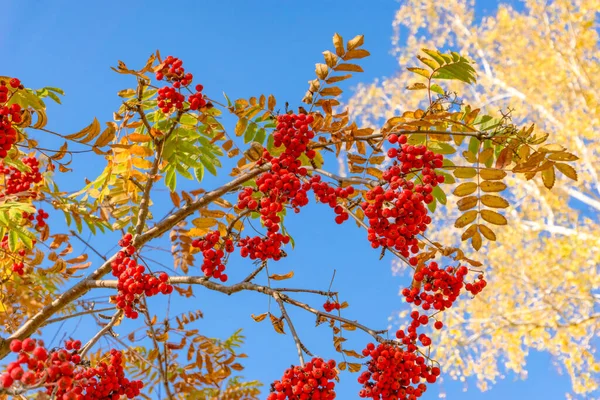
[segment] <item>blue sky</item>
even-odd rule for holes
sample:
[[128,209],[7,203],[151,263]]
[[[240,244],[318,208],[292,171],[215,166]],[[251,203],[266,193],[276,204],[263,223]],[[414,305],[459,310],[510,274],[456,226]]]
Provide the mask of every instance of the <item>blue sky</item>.
[[[365,46],[373,55],[361,63],[366,71],[354,83],[393,74],[397,67],[396,61],[389,53],[393,14],[398,6],[398,2],[381,0],[365,1],[237,1],[225,0],[209,2],[108,1],[96,2],[50,1],[5,1],[3,9],[3,34],[0,38],[0,51],[3,56],[2,75],[17,76],[29,87],[56,86],[64,89],[67,95],[61,106],[49,105],[49,129],[69,134],[88,124],[94,117],[107,122],[121,103],[116,91],[135,85],[131,78],[114,73],[109,67],[122,60],[132,67],[140,67],[154,50],[180,57],[210,97],[220,98],[223,91],[233,98],[273,93],[281,104],[299,105],[309,79],[314,78],[314,64],[322,61],[321,51],[331,48],[332,33],[338,32],[347,40],[357,34],[365,34]],[[389,258],[379,262],[379,253],[371,251],[363,231],[348,223],[338,227],[329,208],[312,205],[303,210],[302,216],[289,219],[288,228],[298,245],[288,258],[271,267],[271,272],[284,273],[293,268],[297,278],[285,282],[286,286],[327,289],[334,269],[338,270],[333,286],[351,306],[344,315],[377,329],[386,328],[389,315],[403,307],[397,291],[407,284],[407,277],[391,277]],[[171,313],[193,307],[201,309],[206,317],[197,325],[205,335],[223,337],[242,326],[247,337],[244,350],[249,356],[244,374],[247,379],[257,379],[267,383],[279,377],[285,368],[298,361],[292,337],[275,334],[267,321],[257,325],[248,315],[267,311],[268,301],[263,295],[250,293],[228,297],[198,289],[194,299],[173,298]],[[471,381],[468,392],[462,393],[462,384],[448,382],[444,384],[448,399],[562,399],[569,386],[568,378],[557,374],[548,355],[533,354],[530,358],[528,381],[516,381],[510,376],[482,395]],[[330,331],[324,327],[314,327],[314,319],[309,315],[290,310],[302,339],[313,352],[324,357],[334,357]],[[74,162],[75,173],[57,178],[65,189],[81,188],[84,177],[94,178],[102,166],[82,156]],[[337,393],[340,399],[358,399],[356,375],[344,373]],[[90,319],[59,327],[70,335],[75,329],[83,342],[95,333]],[[246,262],[236,260],[227,267],[232,282],[246,275],[252,267]],[[171,207],[166,190],[155,192],[155,215],[161,216]],[[111,250],[117,236],[94,238],[94,244],[102,251]],[[361,350],[368,336],[349,332],[351,349]],[[167,264],[172,263],[169,254],[150,250],[148,256]],[[478,3],[478,15],[494,10],[496,1]],[[156,298],[151,304],[156,313],[166,306],[165,300]],[[58,147],[54,138],[39,136],[43,145]],[[200,187],[211,188],[224,180],[209,178]],[[436,398],[438,388],[434,385],[424,398]],[[61,230],[61,221],[53,219],[54,232]],[[53,338],[54,328],[44,332],[45,338]],[[323,301],[318,298],[310,303],[319,308]],[[193,188],[198,186],[185,182],[183,188]],[[167,240],[159,245],[169,248]]]

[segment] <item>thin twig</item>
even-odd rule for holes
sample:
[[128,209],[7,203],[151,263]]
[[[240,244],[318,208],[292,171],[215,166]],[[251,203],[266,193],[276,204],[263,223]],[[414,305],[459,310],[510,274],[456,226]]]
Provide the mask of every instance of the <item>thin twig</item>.
[[95,309],[87,310],[72,314],[47,320],[43,326],[45,326],[54,323],[63,321],[68,319],[75,318],[80,316],[92,314],[109,311],[113,311],[116,307],[105,307],[107,308]]
[[273,297],[277,302],[281,310],[283,316],[286,320],[290,329],[292,335],[296,345],[299,358],[301,366],[304,367],[305,363],[303,353],[303,348],[305,348],[302,343],[296,331],[291,319],[288,314],[286,310],[283,302],[278,292],[274,292]]
[[119,322],[123,315],[123,310],[118,310],[113,316],[106,326],[105,326],[84,345],[80,353],[82,359],[86,354],[98,340],[113,328],[117,322]]

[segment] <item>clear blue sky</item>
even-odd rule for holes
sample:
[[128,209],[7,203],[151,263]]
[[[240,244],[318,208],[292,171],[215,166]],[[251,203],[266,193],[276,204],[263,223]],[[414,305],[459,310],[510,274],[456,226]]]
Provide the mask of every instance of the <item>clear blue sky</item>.
[[[3,3],[3,33],[0,37],[0,53],[3,59],[1,75],[18,76],[27,87],[56,86],[67,91],[62,106],[49,105],[50,129],[66,133],[73,132],[88,124],[95,115],[101,121],[108,121],[121,102],[115,92],[136,84],[129,78],[115,73],[108,68],[120,60],[139,68],[153,50],[183,58],[186,68],[206,87],[205,92],[216,99],[225,91],[232,99],[272,92],[282,105],[285,101],[297,107],[307,87],[306,81],[314,77],[314,62],[322,62],[321,51],[331,48],[331,37],[336,31],[348,39],[357,34],[365,34],[366,47],[373,55],[362,63],[366,72],[358,78],[369,82],[372,78],[393,74],[397,65],[389,53],[393,14],[398,6],[398,2],[381,0],[309,1],[198,1],[194,2],[122,1],[9,1]],[[284,273],[292,269],[296,272],[296,279],[285,283],[290,286],[327,289],[334,268],[338,270],[333,289],[341,291],[342,298],[351,304],[345,315],[378,329],[386,328],[388,316],[403,306],[397,292],[408,283],[405,277],[391,277],[389,258],[378,262],[379,253],[371,251],[363,231],[348,223],[341,228],[335,225],[329,208],[312,206],[304,209],[301,217],[289,219],[288,227],[298,246],[289,257],[271,268],[271,272]],[[267,311],[267,298],[258,294],[244,294],[228,297],[197,288],[195,299],[173,298],[173,311],[194,307],[204,310],[205,318],[198,326],[204,334],[222,337],[243,326],[247,339],[244,350],[250,357],[244,361],[246,378],[269,382],[280,377],[284,369],[298,360],[291,336],[276,335],[267,321],[257,325],[248,315]],[[529,363],[529,379],[523,383],[510,376],[482,395],[471,381],[469,392],[462,393],[462,384],[446,381],[447,399],[536,399],[561,400],[569,387],[568,378],[557,374],[548,355],[532,354]],[[334,357],[330,331],[324,327],[314,328],[314,318],[290,309],[305,344],[315,353],[324,357]],[[82,157],[73,164],[77,172],[59,177],[66,189],[83,186],[83,177],[95,178],[101,166]],[[356,399],[358,390],[355,374],[342,373],[338,399]],[[77,325],[65,325],[61,328],[70,334],[75,330],[83,342],[93,335],[91,319]],[[228,266],[232,282],[246,275],[252,266],[238,260]],[[157,191],[155,215],[162,216],[170,206],[167,193]],[[351,334],[350,347],[360,351],[368,337],[356,332]],[[117,239],[95,238],[94,243],[100,250],[108,251]],[[495,9],[495,1],[478,4],[479,15]],[[155,251],[148,255],[167,264],[172,263],[169,255]],[[222,181],[209,178],[200,186],[210,188]],[[152,301],[155,311],[166,305],[163,298]],[[433,386],[424,398],[436,399],[437,387]],[[40,138],[45,145],[58,147],[53,138]],[[54,220],[55,233],[61,228],[60,221]],[[318,308],[323,302],[317,298],[312,304]],[[44,336],[50,339],[54,333],[50,328]],[[185,182],[186,189],[195,186]]]

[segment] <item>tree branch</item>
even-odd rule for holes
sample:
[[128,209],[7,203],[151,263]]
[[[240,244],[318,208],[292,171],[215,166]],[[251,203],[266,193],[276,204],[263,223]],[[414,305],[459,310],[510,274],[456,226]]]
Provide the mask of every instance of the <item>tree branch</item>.
[[118,310],[113,316],[106,326],[105,326],[84,345],[80,353],[81,357],[84,358],[86,354],[93,346],[98,340],[108,332],[119,322],[123,315],[123,310]]
[[301,366],[304,367],[305,363],[303,355],[303,350],[305,347],[302,343],[296,331],[291,319],[287,313],[285,306],[278,292],[274,292],[273,295],[274,298],[277,302],[281,310],[283,316],[287,322],[296,345],[299,358]]
[[[111,262],[116,260],[116,254],[109,258],[97,269],[60,295],[53,301],[30,318],[8,338],[0,340],[0,359],[4,358],[9,352],[10,341],[14,339],[23,339],[30,336],[38,329],[52,316],[68,304],[83,296],[92,286],[88,283],[100,279],[111,271]],[[193,202],[188,204],[162,220],[142,234],[133,239],[133,246],[138,247],[160,236],[199,209],[206,206],[230,191],[236,189],[245,182],[257,176],[270,168],[272,164],[268,163],[249,171],[239,176],[228,183],[216,189],[206,193],[201,197]]]

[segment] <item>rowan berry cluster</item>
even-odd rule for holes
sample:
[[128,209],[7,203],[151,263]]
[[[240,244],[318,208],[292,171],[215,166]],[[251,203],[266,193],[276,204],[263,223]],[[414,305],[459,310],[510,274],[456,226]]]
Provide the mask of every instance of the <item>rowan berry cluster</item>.
[[224,255],[225,257],[225,252],[230,253],[234,251],[233,241],[229,238],[224,238],[221,240],[220,231],[212,231],[200,239],[195,239],[191,242],[192,247],[199,248],[202,252],[204,259],[201,269],[207,277],[212,277],[220,280],[225,283],[229,277],[224,273],[225,267],[223,260]]
[[38,386],[46,389],[46,393],[54,398],[62,400],[113,400],[125,396],[130,399],[138,396],[143,385],[141,381],[129,381],[124,375],[122,354],[116,350],[111,350],[109,364],[101,363],[93,369],[81,364],[81,356],[78,354],[81,348],[81,342],[77,340],[69,340],[65,342],[65,347],[49,352],[44,346],[44,341],[28,338],[24,340],[13,340],[10,344],[11,351],[18,354],[17,360],[9,364],[5,373],[0,376],[0,384],[6,389],[15,386],[21,389]]
[[330,312],[334,310],[340,310],[341,306],[338,302],[334,301],[335,302],[330,302],[332,301],[328,300],[323,304],[323,309],[324,307],[325,311]]
[[[170,113],[174,108],[182,111],[185,97],[180,91],[181,87],[186,87],[192,83],[193,77],[192,73],[185,73],[182,60],[172,56],[168,56],[155,72],[155,76],[157,80],[164,80],[171,82],[171,86],[166,86],[158,90],[157,104],[160,109],[166,114]],[[191,110],[197,110],[207,105],[202,92],[203,86],[199,84],[195,86],[196,92],[187,97]]]
[[271,384],[271,392],[266,400],[331,400],[336,398],[334,379],[337,377],[336,363],[333,359],[326,362],[320,358],[315,357],[303,367],[299,366],[293,366],[286,370],[281,380],[277,380]]
[[[0,158],[5,158],[8,152],[16,141],[17,133],[12,124],[19,124],[22,120],[21,109],[20,105],[15,103],[9,106],[5,105],[12,95],[12,93],[5,81],[0,81]],[[19,90],[22,89],[21,82],[16,78],[12,78],[9,82],[9,86],[13,89]]]
[[359,393],[359,397],[386,400],[396,399],[401,400],[413,400],[421,396],[426,390],[426,386],[423,380],[433,384],[441,372],[438,367],[427,367],[425,358],[417,355],[411,351],[405,351],[390,343],[381,343],[376,347],[373,343],[369,343],[363,351],[363,355],[372,357],[367,363],[368,369],[359,376],[358,382],[364,386]]
[[[33,185],[37,185],[43,181],[43,178],[39,170],[40,165],[38,160],[34,157],[26,157],[21,160],[28,167],[28,171],[23,172],[12,166],[8,167],[0,165],[0,171],[4,176],[4,194],[9,195],[26,192],[30,191]],[[32,192],[29,197],[36,198],[37,196],[37,192]]]
[[[394,147],[388,150],[388,157],[395,159],[392,166],[385,171],[382,178],[387,182],[387,187],[377,186],[369,191],[365,196],[367,200],[360,205],[369,221],[368,238],[373,248],[384,247],[394,248],[405,257],[416,254],[419,250],[415,236],[426,231],[427,225],[431,223],[431,219],[427,214],[426,204],[433,202],[432,190],[436,186],[444,181],[444,177],[435,173],[435,168],[441,167],[443,163],[443,156],[432,152],[422,145],[415,146],[407,144],[407,137],[391,134],[387,140],[392,144],[399,144],[398,148]],[[407,174],[419,171],[423,175],[418,185],[406,179]],[[412,256],[409,261],[413,265],[417,265],[417,259]]]
[[313,115],[295,114],[278,115],[276,131],[273,136],[275,147],[284,146],[283,152],[277,157],[272,156],[267,150],[263,151],[262,163],[269,162],[271,166],[270,170],[260,175],[256,181],[256,188],[247,187],[239,194],[237,207],[241,210],[250,210],[260,213],[262,222],[267,230],[266,237],[247,237],[240,240],[238,244],[241,248],[241,256],[264,260],[270,259],[279,260],[282,254],[281,247],[289,242],[290,238],[279,232],[281,220],[280,214],[288,203],[297,214],[302,207],[308,204],[307,192],[313,190],[319,201],[330,205],[337,215],[335,219],[338,225],[348,219],[349,215],[338,203],[338,199],[345,199],[354,193],[354,188],[335,188],[326,183],[321,181],[320,176],[313,176],[302,184],[302,180],[307,174],[307,169],[303,167],[299,158],[303,155],[310,159],[315,158],[316,152],[308,147],[310,140],[315,137],[309,126],[314,120]]
[[152,296],[159,293],[166,294],[172,293],[173,288],[168,282],[169,276],[165,273],[160,273],[158,277],[145,272],[146,268],[142,265],[138,264],[135,259],[131,258],[137,249],[131,244],[132,235],[128,233],[118,242],[123,249],[117,253],[116,260],[111,263],[112,275],[118,278],[118,294],[112,298],[118,308],[124,310],[125,316],[134,319],[138,318],[138,312],[134,309],[141,295]]

